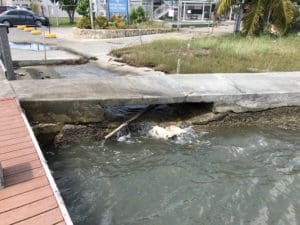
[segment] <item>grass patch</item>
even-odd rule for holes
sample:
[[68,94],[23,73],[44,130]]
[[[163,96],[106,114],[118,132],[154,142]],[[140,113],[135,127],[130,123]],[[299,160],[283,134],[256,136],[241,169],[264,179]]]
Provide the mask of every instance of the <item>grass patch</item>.
[[213,73],[258,72],[281,71],[300,71],[300,37],[295,35],[275,40],[267,36],[256,38],[247,38],[236,36],[211,37],[194,39],[187,41],[174,39],[160,40],[145,45],[115,50],[110,53],[118,58],[122,61],[135,66],[145,66],[154,68],[156,70],[163,71],[170,74],[176,73],[178,57],[181,60],[180,73]]
[[58,20],[58,26],[57,25],[57,19],[54,17],[50,17],[52,18],[49,18],[51,26],[52,27],[71,27],[75,27],[76,25],[77,20],[79,20],[79,18],[74,18],[74,23],[70,23],[68,17],[59,17]]

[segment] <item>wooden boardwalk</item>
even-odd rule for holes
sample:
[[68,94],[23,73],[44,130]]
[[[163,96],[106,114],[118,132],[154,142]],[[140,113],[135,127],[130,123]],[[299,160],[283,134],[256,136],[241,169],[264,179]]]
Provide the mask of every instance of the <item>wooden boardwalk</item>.
[[70,218],[46,163],[29,126],[27,121],[18,104],[17,100],[13,99],[0,99],[0,162],[3,168],[5,188],[0,190],[0,225],[15,224],[41,225],[56,224],[73,224]]

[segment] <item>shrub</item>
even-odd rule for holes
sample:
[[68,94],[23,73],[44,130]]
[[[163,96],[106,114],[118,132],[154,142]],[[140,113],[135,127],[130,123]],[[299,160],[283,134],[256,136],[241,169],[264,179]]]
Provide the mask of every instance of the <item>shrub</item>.
[[34,14],[39,15],[41,14],[40,10],[41,8],[39,4],[35,2],[31,2],[30,5],[30,7],[32,11]]
[[76,8],[76,12],[80,15],[85,16],[83,17],[88,17],[89,15],[89,0],[80,0],[78,3],[77,7]]
[[140,7],[132,9],[129,16],[130,20],[130,23],[133,24],[144,22],[148,20],[147,18],[147,14],[141,6]]
[[125,29],[126,27],[126,25],[125,18],[121,18],[114,16],[112,16],[109,21],[109,23],[108,23],[110,28],[112,28]]
[[127,27],[125,21],[121,21],[116,24],[116,25],[118,29],[125,29]]
[[104,29],[108,27],[108,21],[106,17],[102,16],[98,16],[95,20],[95,24],[97,29]]
[[84,29],[91,29],[91,25],[90,18],[88,17],[83,16],[85,17],[80,18],[77,22],[76,26],[79,28]]

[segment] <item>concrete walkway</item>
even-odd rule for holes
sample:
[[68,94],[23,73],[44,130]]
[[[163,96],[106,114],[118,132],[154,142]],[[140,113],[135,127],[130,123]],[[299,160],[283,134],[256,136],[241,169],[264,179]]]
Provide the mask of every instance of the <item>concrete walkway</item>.
[[0,97],[17,97],[22,102],[69,102],[67,101],[95,102],[103,106],[138,104],[158,104],[192,102],[213,102],[215,106],[215,111],[219,112],[230,111],[239,112],[260,110],[270,108],[286,106],[300,106],[300,73],[290,73],[243,74],[205,74],[162,76],[161,75],[139,76],[126,76],[91,79],[67,79],[35,80],[1,81]]

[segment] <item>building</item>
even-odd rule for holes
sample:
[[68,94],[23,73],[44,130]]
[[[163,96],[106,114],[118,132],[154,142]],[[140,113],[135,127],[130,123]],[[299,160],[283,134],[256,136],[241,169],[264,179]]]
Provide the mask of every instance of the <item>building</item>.
[[31,2],[33,2],[40,3],[41,5],[42,0],[0,0],[1,5],[10,6],[18,6],[27,8],[30,7]]

